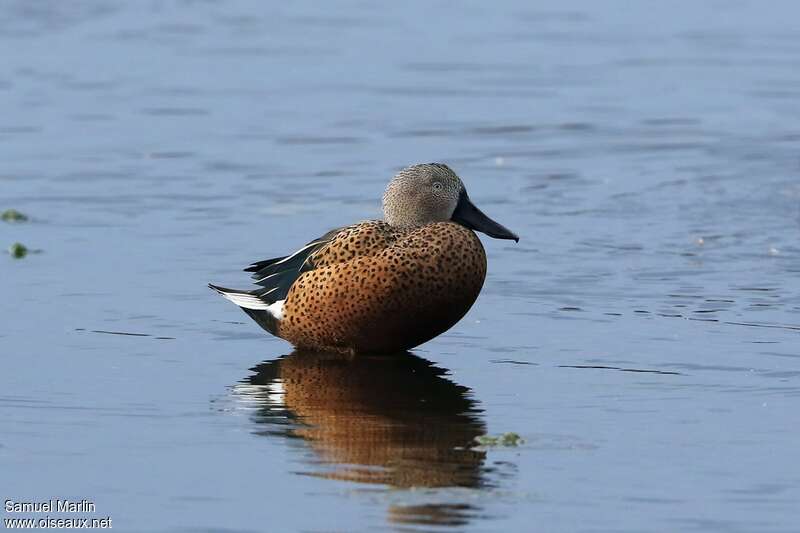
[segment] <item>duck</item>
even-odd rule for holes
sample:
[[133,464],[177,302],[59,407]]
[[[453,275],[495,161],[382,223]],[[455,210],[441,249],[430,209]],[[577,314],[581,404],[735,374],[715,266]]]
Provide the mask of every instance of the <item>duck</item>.
[[368,220],[331,230],[290,255],[255,262],[247,267],[257,288],[240,290],[209,284],[210,288],[239,307],[267,332],[287,341],[300,350],[321,350],[344,353],[390,354],[410,350],[440,335],[456,324],[469,310],[480,294],[487,273],[487,256],[476,231],[493,238],[519,241],[517,234],[490,218],[473,204],[460,177],[445,163],[408,165],[391,179],[383,195],[383,220]]

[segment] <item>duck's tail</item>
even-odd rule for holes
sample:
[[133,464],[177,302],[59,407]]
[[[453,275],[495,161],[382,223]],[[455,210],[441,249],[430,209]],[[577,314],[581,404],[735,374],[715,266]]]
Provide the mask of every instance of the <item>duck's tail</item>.
[[264,329],[275,336],[279,336],[278,330],[280,321],[283,317],[283,308],[284,300],[271,301],[269,297],[269,293],[264,289],[249,291],[225,288],[208,283],[208,286],[224,297],[238,306]]

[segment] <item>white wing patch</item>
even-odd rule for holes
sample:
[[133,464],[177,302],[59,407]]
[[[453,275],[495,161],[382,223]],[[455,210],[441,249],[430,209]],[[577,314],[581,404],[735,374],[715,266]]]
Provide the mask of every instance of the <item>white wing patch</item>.
[[285,300],[279,300],[271,304],[268,303],[251,294],[237,293],[232,293],[219,291],[222,296],[240,307],[255,310],[264,310],[271,314],[277,320],[283,319],[283,307]]
[[238,293],[232,293],[220,291],[220,294],[228,300],[241,307],[254,310],[269,310],[270,304],[267,303],[255,296],[250,294]]

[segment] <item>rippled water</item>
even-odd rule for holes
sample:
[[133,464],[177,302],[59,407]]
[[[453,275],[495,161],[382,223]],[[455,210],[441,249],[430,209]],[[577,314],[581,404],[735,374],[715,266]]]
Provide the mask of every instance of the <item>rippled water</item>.
[[[36,252],[21,260],[1,256],[0,496],[13,499],[88,498],[123,531],[363,531],[379,529],[499,531],[797,531],[800,488],[798,413],[800,406],[800,180],[800,10],[794,2],[546,3],[417,2],[381,5],[360,2],[280,4],[214,1],[17,1],[6,2],[0,14],[0,161],[0,210],[13,207],[32,217],[27,223],[0,224],[2,248],[18,240]],[[485,239],[490,273],[479,301],[456,328],[403,358],[344,359],[293,353],[204,286],[209,281],[242,287],[249,261],[280,255],[335,226],[379,215],[379,198],[390,175],[407,163],[444,160],[459,172],[478,206],[523,237],[519,244]],[[518,432],[525,441],[520,447],[474,447],[474,436]]]

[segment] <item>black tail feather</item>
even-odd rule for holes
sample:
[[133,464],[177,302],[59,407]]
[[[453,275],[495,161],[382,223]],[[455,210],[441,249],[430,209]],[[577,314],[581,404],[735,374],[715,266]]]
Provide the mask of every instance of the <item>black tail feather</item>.
[[260,326],[265,330],[275,336],[278,336],[278,321],[269,312],[261,310],[253,310],[239,307],[248,315]]
[[222,295],[229,294],[249,295],[257,298],[267,304],[271,304],[280,299],[285,299],[288,292],[288,287],[285,292],[284,292],[268,287],[251,290],[232,289],[214,285],[210,283],[207,286]]
[[212,289],[221,294],[225,293],[226,292],[242,292],[236,290],[223,287],[215,285],[211,283],[208,283],[208,287]]

